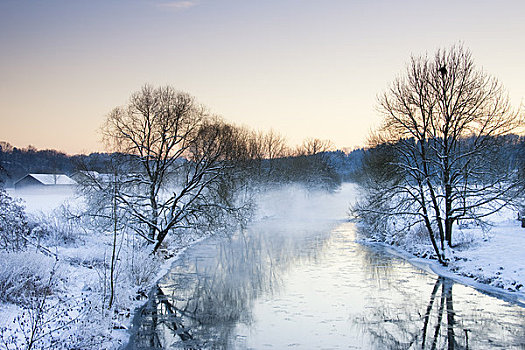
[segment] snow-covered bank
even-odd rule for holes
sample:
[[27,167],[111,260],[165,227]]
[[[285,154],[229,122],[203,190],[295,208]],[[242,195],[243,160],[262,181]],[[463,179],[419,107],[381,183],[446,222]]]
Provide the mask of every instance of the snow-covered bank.
[[403,258],[426,271],[431,272],[488,293],[525,306],[525,228],[521,228],[521,222],[515,219],[516,211],[506,210],[492,216],[489,227],[457,227],[455,233],[459,244],[448,252],[450,260],[448,266],[442,266],[431,256],[432,248],[430,243],[422,243],[418,241],[404,240],[399,244],[393,245],[371,240],[360,240],[365,244],[380,246],[390,253]]
[[27,214],[38,232],[24,251],[0,251],[0,349],[48,348],[59,349],[77,348],[82,349],[117,349],[127,342],[134,311],[145,302],[147,293],[166,272],[187,246],[197,242],[200,238],[190,234],[172,242],[169,259],[150,256],[151,247],[144,247],[139,240],[130,233],[120,232],[117,238],[118,252],[115,269],[115,293],[112,307],[108,308],[110,289],[109,278],[113,236],[105,231],[82,226],[82,222],[71,222],[65,219],[65,205],[72,209],[80,207],[83,203],[74,193],[48,194],[26,194],[19,196],[12,190],[9,195],[24,200]]
[[[67,349],[73,346],[84,349],[118,349],[128,341],[129,332],[135,311],[146,302],[146,294],[169,269],[188,245],[198,242],[196,241],[177,247],[177,253],[169,259],[155,261],[159,264],[141,267],[150,270],[145,272],[143,277],[150,276],[146,282],[139,286],[128,281],[121,277],[116,287],[116,305],[111,310],[107,309],[108,295],[104,295],[103,269],[100,265],[110,245],[110,240],[99,236],[85,241],[81,247],[69,247],[55,250],[59,258],[57,265],[60,277],[60,286],[47,298],[47,305],[41,315],[44,325],[39,331],[39,338],[35,343],[37,348]],[[25,308],[11,302],[1,302],[0,307],[0,349],[19,349],[26,348],[29,341],[28,335],[36,325],[30,325],[35,315],[33,309]],[[24,256],[33,260],[45,258],[42,254],[33,252]],[[121,275],[129,274],[129,271],[120,270]],[[51,266],[55,259],[50,257]],[[67,329],[63,329],[63,324],[67,324]],[[7,265],[8,270],[13,268]],[[66,305],[65,309],[60,305]],[[54,343],[59,341],[60,345]],[[74,313],[70,314],[71,309]]]

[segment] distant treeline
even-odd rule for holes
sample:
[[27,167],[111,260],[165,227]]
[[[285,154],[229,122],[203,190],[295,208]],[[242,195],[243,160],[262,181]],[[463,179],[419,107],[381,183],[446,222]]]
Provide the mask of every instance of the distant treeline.
[[103,153],[94,153],[87,155],[76,155],[70,156],[62,152],[54,150],[38,150],[31,146],[27,148],[20,148],[14,147],[6,142],[0,142],[0,180],[8,186],[29,173],[64,174],[70,175],[76,172],[79,168],[80,164],[88,164],[91,170],[103,172],[111,157],[111,154]]
[[[107,153],[92,153],[88,155],[68,155],[62,152],[54,150],[38,150],[31,146],[24,148],[17,148],[6,142],[0,142],[0,182],[9,187],[16,181],[29,173],[67,174],[71,175],[80,170],[88,170],[106,173],[112,172],[108,166],[115,154]],[[347,154],[341,150],[324,152],[313,155],[304,155],[290,156],[272,159],[263,159],[256,164],[252,164],[257,170],[261,176],[271,176],[276,181],[291,181],[308,182],[320,175],[331,182],[352,181],[359,168],[365,149],[357,149]],[[310,176],[313,172],[318,176]]]

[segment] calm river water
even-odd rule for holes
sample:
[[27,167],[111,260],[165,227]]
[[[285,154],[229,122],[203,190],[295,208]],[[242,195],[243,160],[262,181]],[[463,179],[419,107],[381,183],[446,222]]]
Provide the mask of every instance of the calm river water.
[[232,237],[208,239],[187,250],[151,293],[149,302],[136,316],[134,329],[128,349],[374,349],[525,349],[525,309],[468,287],[423,271],[377,247],[365,246],[355,242],[355,226],[343,221],[345,208],[336,210],[336,206],[345,205],[344,196],[351,195],[351,188],[347,188],[332,198],[300,194],[299,205],[294,195],[268,199],[271,215]]

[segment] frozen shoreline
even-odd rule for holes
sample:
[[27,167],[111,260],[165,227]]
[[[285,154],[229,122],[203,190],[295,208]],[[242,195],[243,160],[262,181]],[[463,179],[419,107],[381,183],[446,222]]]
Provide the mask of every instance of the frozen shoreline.
[[[403,259],[415,266],[427,272],[450,279],[458,283],[472,287],[486,294],[497,297],[516,304],[525,308],[525,287],[523,287],[525,271],[525,253],[516,261],[513,254],[508,255],[508,251],[515,252],[525,246],[525,230],[518,236],[508,237],[508,226],[499,226],[494,228],[493,236],[471,248],[460,251],[454,251],[455,261],[450,262],[449,266],[443,266],[436,259],[421,258],[400,247],[381,242],[368,240],[356,240],[361,244],[382,249],[387,253]],[[517,290],[508,289],[481,281],[491,281],[498,284],[498,280],[504,280],[511,286],[518,286]],[[488,250],[497,251],[495,256],[482,255]],[[518,227],[517,223],[509,227]],[[509,270],[513,274],[506,274]],[[485,263],[483,267],[478,266]],[[505,265],[507,269],[500,266]],[[506,235],[502,240],[502,235]]]

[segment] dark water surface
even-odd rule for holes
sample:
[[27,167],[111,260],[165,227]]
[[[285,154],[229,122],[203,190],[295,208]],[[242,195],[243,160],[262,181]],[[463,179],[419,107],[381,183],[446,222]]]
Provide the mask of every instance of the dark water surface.
[[[427,273],[377,248],[356,244],[354,225],[317,212],[299,217],[285,210],[279,215],[265,219],[232,237],[208,239],[189,249],[151,293],[149,302],[137,315],[129,349],[167,348],[171,349],[366,349],[525,349],[525,309],[441,277]],[[323,205],[319,202],[300,209],[304,212]]]

